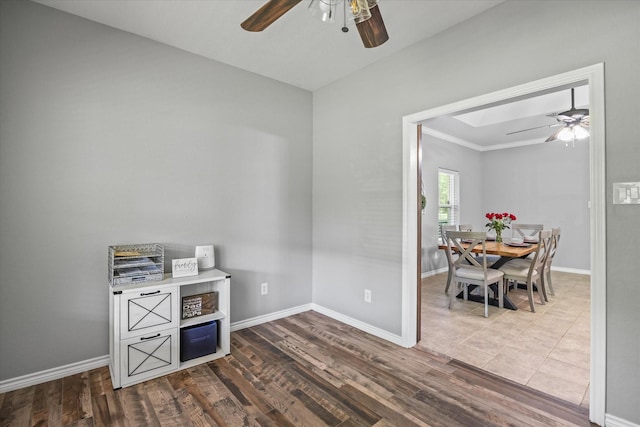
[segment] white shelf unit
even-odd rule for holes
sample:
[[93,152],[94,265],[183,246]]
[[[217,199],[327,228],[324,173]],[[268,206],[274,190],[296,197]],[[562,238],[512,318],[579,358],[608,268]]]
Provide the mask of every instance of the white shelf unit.
[[[110,324],[109,333],[110,357],[109,366],[114,389],[128,386],[173,372],[223,357],[230,354],[230,319],[229,315],[230,275],[215,269],[201,272],[196,276],[173,278],[169,275],[165,275],[163,280],[132,285],[109,286],[109,316]],[[207,323],[213,320],[217,321],[217,352],[183,362],[179,361],[181,328]],[[218,292],[218,307],[214,313],[181,320],[181,298],[206,292]]]

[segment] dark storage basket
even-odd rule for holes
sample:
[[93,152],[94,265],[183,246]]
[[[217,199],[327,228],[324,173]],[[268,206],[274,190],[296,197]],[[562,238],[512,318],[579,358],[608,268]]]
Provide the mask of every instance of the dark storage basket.
[[217,348],[217,329],[217,320],[184,328],[180,329],[180,361],[182,362],[215,353]]

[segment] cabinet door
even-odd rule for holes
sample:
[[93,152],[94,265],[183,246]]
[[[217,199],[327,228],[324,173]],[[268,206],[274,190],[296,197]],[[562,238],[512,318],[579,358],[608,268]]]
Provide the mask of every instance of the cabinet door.
[[177,330],[172,329],[151,334],[127,339],[121,342],[121,385],[124,386],[136,383],[174,371],[178,368],[178,349]]
[[179,320],[177,313],[177,303],[176,299],[178,294],[176,287],[168,287],[170,288],[145,289],[138,292],[123,294],[121,300],[121,338],[126,338],[154,332],[178,326]]

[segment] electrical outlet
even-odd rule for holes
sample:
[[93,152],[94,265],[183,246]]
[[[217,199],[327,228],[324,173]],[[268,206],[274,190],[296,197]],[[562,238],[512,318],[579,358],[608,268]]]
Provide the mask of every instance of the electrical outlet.
[[261,284],[261,295],[267,295],[268,293],[268,284],[269,283],[265,282]]
[[371,303],[372,301],[372,294],[371,290],[367,289],[365,289],[364,292],[364,301],[368,303]]

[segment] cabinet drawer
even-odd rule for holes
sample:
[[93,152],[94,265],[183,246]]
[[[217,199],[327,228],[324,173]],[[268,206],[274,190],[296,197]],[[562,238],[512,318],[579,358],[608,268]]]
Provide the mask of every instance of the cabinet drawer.
[[178,358],[178,348],[177,331],[173,329],[168,330],[131,338],[121,341],[121,368],[120,373],[122,386],[142,381],[162,375],[173,371],[177,369],[179,365]]
[[178,326],[179,320],[177,311],[178,306],[177,302],[178,294],[177,288],[173,287],[167,287],[163,288],[146,288],[136,292],[126,293],[121,295],[120,304],[121,324],[121,339],[143,335],[149,335],[154,332]]

